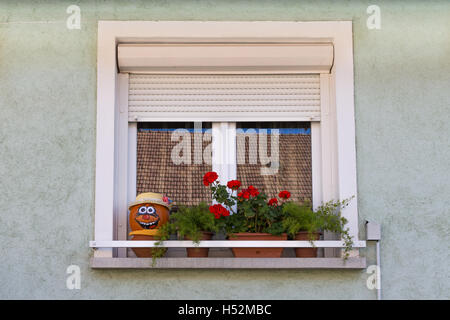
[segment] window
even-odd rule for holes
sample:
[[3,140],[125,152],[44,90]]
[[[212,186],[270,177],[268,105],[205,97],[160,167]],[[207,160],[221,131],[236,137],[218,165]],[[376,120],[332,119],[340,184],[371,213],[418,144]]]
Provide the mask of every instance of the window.
[[154,123],[142,122],[138,124],[137,141],[137,164],[136,173],[137,179],[136,194],[147,192],[158,192],[166,195],[177,204],[192,205],[198,204],[203,201],[210,202],[209,190],[202,185],[202,178],[204,173],[212,170],[210,157],[211,149],[211,123],[203,123],[201,129],[195,131],[194,123]]
[[[202,178],[205,173],[212,170],[211,154],[212,132],[212,123],[195,123],[198,128],[192,123],[175,122],[171,123],[149,122],[139,122],[137,132],[136,195],[145,192],[162,192],[178,204],[191,205],[211,201],[209,190],[202,185]],[[312,200],[311,137],[310,122],[268,122],[264,123],[238,122],[236,126],[235,143],[224,145],[224,153],[237,155],[231,171],[236,172],[236,177],[246,187],[253,185],[270,196],[275,197],[279,191],[286,189],[291,191],[292,201]]]
[[[211,169],[220,173],[223,181],[236,177],[246,181],[252,180],[256,169],[279,170],[270,178],[257,181],[261,188],[271,190],[282,184],[291,185],[293,190],[298,190],[298,197],[312,197],[313,205],[335,198],[345,199],[356,194],[356,174],[353,93],[353,67],[351,22],[99,22],[98,69],[98,81],[95,232],[95,241],[126,240],[126,205],[140,190],[147,190],[154,182],[182,199],[193,203],[206,196],[178,190],[169,182],[163,181],[161,172],[152,179],[155,169],[147,160],[167,157],[168,149],[163,149],[153,154],[143,145],[158,138],[168,139],[167,132],[179,126],[195,136],[195,123],[201,122],[206,130],[211,130],[212,161]],[[278,161],[257,160],[257,164],[241,163],[239,151],[242,142],[241,135],[251,135],[247,130],[279,132],[278,138],[293,148],[306,149],[298,159],[292,156],[287,148],[279,148]],[[355,199],[344,211],[356,244],[365,245],[358,240],[357,202]],[[193,181],[208,165],[202,164],[198,168],[182,167],[175,169]],[[114,251],[105,246],[95,252],[95,257],[112,257]],[[123,257],[123,249],[116,254]],[[270,152],[264,156],[273,158]],[[258,149],[263,147],[258,140]]]
[[288,189],[291,193],[291,199],[295,201],[312,200],[312,179],[311,156],[311,131],[309,122],[280,122],[248,123],[238,122],[237,127],[237,179],[241,181],[244,186],[252,185],[272,197],[276,197],[279,191]]

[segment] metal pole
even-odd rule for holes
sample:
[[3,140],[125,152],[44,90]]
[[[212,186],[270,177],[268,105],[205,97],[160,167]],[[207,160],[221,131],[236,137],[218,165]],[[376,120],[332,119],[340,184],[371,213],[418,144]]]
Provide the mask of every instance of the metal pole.
[[376,243],[376,251],[377,269],[377,300],[381,300],[381,271],[380,252],[380,241],[379,239]]

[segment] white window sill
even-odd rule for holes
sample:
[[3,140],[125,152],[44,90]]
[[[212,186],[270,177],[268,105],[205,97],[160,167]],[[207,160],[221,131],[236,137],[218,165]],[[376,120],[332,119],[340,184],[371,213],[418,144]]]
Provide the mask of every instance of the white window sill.
[[152,258],[102,258],[92,257],[90,264],[91,268],[98,269],[366,269],[366,257],[351,257],[346,260],[339,258],[257,258],[161,258],[157,259],[155,265],[152,267]]
[[[297,258],[285,250],[281,258],[238,258],[232,257],[230,248],[235,247],[283,247],[291,251],[296,247],[311,248],[312,244],[308,241],[228,241],[202,241],[198,244],[188,241],[169,240],[164,242],[164,247],[168,248],[168,257],[158,258],[154,265],[152,258],[142,258],[128,257],[124,258],[95,256],[91,259],[90,266],[95,269],[137,269],[145,268],[166,269],[366,269],[366,257],[351,256],[346,260],[340,257]],[[95,249],[116,247],[115,248],[151,247],[158,241],[90,241],[90,247]],[[191,247],[210,247],[209,258],[190,258],[185,256],[185,249]],[[318,248],[330,247],[339,248],[345,247],[343,241],[325,241],[314,241],[314,245]],[[366,247],[366,241],[355,241],[353,245],[354,249]]]

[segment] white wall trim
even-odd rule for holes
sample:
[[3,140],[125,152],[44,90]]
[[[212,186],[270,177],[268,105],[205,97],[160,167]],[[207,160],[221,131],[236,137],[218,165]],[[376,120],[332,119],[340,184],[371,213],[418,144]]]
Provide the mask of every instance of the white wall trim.
[[[116,47],[118,43],[142,43],[160,41],[199,41],[206,42],[219,37],[225,41],[258,41],[262,39],[273,39],[273,41],[302,41],[306,43],[325,42],[332,42],[334,46],[334,61],[330,82],[331,91],[335,91],[335,95],[331,95],[331,103],[335,102],[337,125],[336,131],[337,143],[337,165],[338,173],[336,190],[340,200],[357,194],[356,167],[355,128],[354,118],[352,21],[295,22],[261,21],[252,22],[174,21],[98,21],[97,70],[97,140],[96,163],[95,212],[95,241],[112,241],[114,234],[113,207],[114,203],[115,129],[115,120],[118,101],[117,90]],[[343,212],[348,219],[354,240],[358,240],[357,196]],[[113,251],[109,248],[96,249],[96,257],[111,257]]]
[[[114,196],[114,165],[115,155],[114,151],[115,127],[115,113],[117,101],[117,78],[115,50],[116,42],[114,35],[110,32],[106,32],[99,22],[97,61],[97,128],[96,151],[96,173],[95,196],[95,240],[113,240],[114,226],[113,216]],[[106,248],[94,252],[96,257],[112,257],[112,249]]]
[[[127,240],[128,192],[128,130],[128,81],[129,75],[120,73],[118,77],[119,86],[118,90],[119,96],[119,103],[116,134],[116,143],[115,143],[117,158],[116,156],[117,163],[115,166],[115,185],[114,183],[116,201],[114,209],[115,215],[115,222],[117,231],[116,238],[118,240]],[[117,257],[126,257],[126,249],[122,248],[118,248],[117,253]]]
[[316,208],[321,205],[323,200],[322,195],[322,185],[323,181],[322,176],[322,154],[321,131],[321,126],[320,122],[311,122],[311,157],[312,179],[312,204],[314,208]]

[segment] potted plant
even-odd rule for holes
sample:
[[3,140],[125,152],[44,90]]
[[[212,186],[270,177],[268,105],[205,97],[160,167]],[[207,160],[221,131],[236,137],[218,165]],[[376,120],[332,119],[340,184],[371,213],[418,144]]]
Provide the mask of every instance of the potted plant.
[[[214,217],[210,212],[206,203],[203,202],[198,205],[189,207],[181,206],[178,211],[171,216],[171,224],[178,231],[178,236],[182,239],[190,240],[198,244],[202,240],[210,240],[215,232],[218,230]],[[207,257],[209,252],[209,248],[186,248],[188,257]]]
[[[215,172],[209,172],[204,175],[203,181],[205,185],[210,187],[213,199],[217,202],[216,206],[217,210],[225,210],[232,213],[227,216],[222,226],[228,236],[228,240],[244,240],[248,241],[269,240],[287,240],[287,234],[283,233],[282,218],[282,211],[280,207],[273,204],[272,200],[268,201],[266,195],[259,192],[257,188],[251,186],[238,192],[241,185],[240,181],[236,180],[229,181],[226,186],[221,184],[217,181],[218,177]],[[235,257],[280,257],[284,248],[231,248]]]
[[[348,228],[345,227],[347,220],[341,216],[341,209],[347,205],[352,198],[341,201],[330,201],[320,206],[314,211],[311,204],[308,200],[300,204],[291,202],[284,204],[282,208],[283,216],[283,227],[291,238],[295,240],[308,240],[310,241],[319,240],[322,231],[328,231],[340,234],[345,243],[344,254],[344,259],[348,258],[349,252],[353,243]],[[296,257],[317,257],[317,248],[295,248]]]
[[[178,237],[182,239],[190,240],[198,244],[202,240],[210,240],[212,237],[214,232],[218,232],[222,222],[221,217],[226,216],[228,212],[214,212],[214,206],[209,206],[203,202],[195,206],[179,206],[176,212],[172,213],[170,217],[170,221],[160,229],[159,240],[167,240],[171,234],[177,233]],[[209,248],[187,248],[187,257],[208,257]]]

